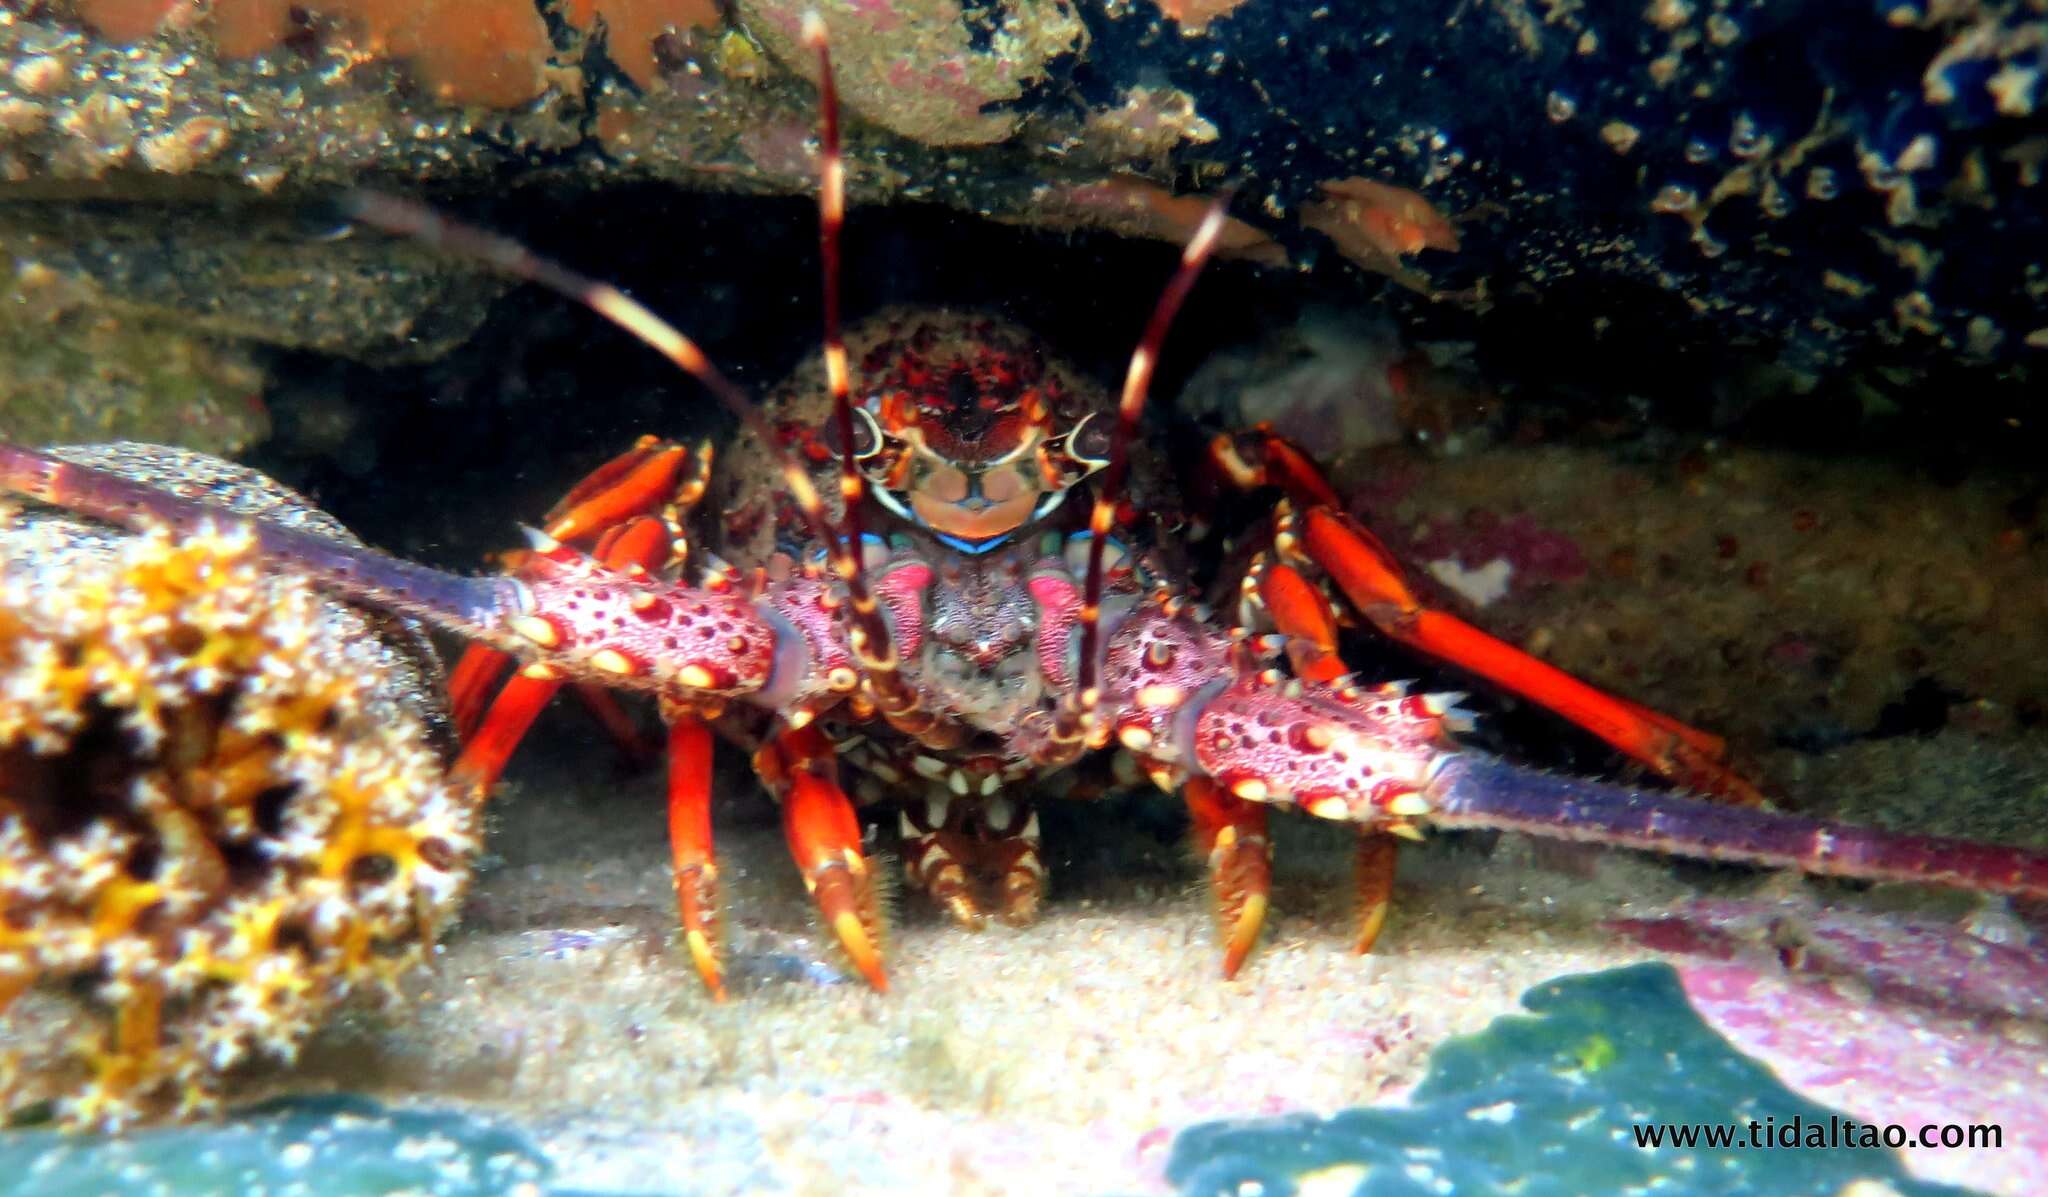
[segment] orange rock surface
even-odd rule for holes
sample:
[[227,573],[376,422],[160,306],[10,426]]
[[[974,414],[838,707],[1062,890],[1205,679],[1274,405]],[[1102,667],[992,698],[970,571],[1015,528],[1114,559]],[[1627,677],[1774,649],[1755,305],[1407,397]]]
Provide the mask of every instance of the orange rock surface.
[[[368,53],[403,60],[421,85],[445,102],[500,107],[516,106],[537,97],[545,87],[543,70],[553,49],[543,18],[531,0],[324,0],[296,5],[287,0],[216,0],[203,23],[224,57],[247,57],[276,48],[295,27],[295,9],[313,23]],[[193,21],[199,9],[188,0],[75,0],[79,17],[108,39],[128,41]],[[641,8],[645,3],[625,0],[624,7]]]
[[1163,15],[1179,23],[1185,32],[1193,33],[1202,31],[1213,21],[1227,15],[1243,4],[1247,0],[1159,0],[1159,7]]
[[721,18],[715,0],[563,0],[562,16],[570,25],[589,33],[600,19],[606,28],[606,53],[634,83],[645,91],[660,83],[654,44],[665,33],[717,26]]

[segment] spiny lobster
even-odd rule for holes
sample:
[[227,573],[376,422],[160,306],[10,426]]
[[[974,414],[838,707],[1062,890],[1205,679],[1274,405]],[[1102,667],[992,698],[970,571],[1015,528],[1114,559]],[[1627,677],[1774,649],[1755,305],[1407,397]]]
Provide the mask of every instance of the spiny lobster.
[[[768,543],[793,548],[775,572],[757,549],[749,571],[711,560],[686,584],[683,520],[705,491],[709,454],[650,439],[577,487],[510,576],[463,577],[218,510],[18,446],[0,444],[0,489],[128,526],[248,523],[267,555],[356,601],[416,616],[481,642],[455,680],[471,738],[456,773],[487,791],[540,706],[562,684],[652,693],[669,728],[669,815],[680,920],[695,967],[713,996],[725,996],[710,805],[713,728],[753,748],[755,769],[780,801],[785,833],[805,883],[852,964],[883,990],[878,893],[839,760],[910,796],[901,818],[910,877],[966,926],[979,926],[989,904],[1008,922],[1029,922],[1045,890],[1036,819],[1015,791],[1114,744],[1162,786],[1183,791],[1214,890],[1229,976],[1247,958],[1263,922],[1271,876],[1265,810],[1285,806],[1358,827],[1359,951],[1379,934],[1391,890],[1394,844],[1421,826],[1496,828],[1847,877],[1922,882],[2048,898],[2048,856],[1997,846],[1888,833],[1774,813],[1722,759],[1718,739],[1573,679],[1417,600],[1380,543],[1341,512],[1333,492],[1298,450],[1266,432],[1217,438],[1210,459],[1228,482],[1289,495],[1243,582],[1240,620],[1226,623],[1178,593],[1159,521],[1124,504],[1142,406],[1171,322],[1224,227],[1219,200],[1188,244],[1138,343],[1114,412],[1097,411],[1014,354],[934,355],[928,328],[865,353],[856,402],[837,295],[845,182],[831,64],[821,21],[810,17],[804,35],[820,64],[825,383],[831,411],[822,435],[794,447],[690,340],[621,292],[406,202],[358,192],[345,202],[358,221],[454,250],[584,303],[668,357],[732,410],[775,464],[792,509]],[[1347,609],[1392,636],[1549,705],[1674,782],[1721,798],[1713,802],[1522,770],[1453,743],[1464,717],[1451,696],[1353,684],[1337,658],[1338,621]],[[505,655],[526,663],[487,717],[480,711]],[[1064,500],[1093,493],[1084,532]]]

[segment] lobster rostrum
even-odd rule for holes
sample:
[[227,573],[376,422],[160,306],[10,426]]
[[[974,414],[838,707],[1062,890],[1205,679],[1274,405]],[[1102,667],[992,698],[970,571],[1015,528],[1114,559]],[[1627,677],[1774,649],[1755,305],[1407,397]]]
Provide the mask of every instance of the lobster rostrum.
[[[1031,920],[1046,889],[1036,821],[1023,791],[1103,748],[1127,753],[1156,784],[1183,793],[1215,895],[1228,975],[1238,971],[1262,927],[1271,875],[1265,812],[1278,805],[1358,828],[1359,951],[1378,936],[1392,888],[1394,845],[1430,826],[1496,828],[1836,875],[2048,897],[2048,855],[1832,824],[1774,812],[1724,761],[1720,740],[1556,671],[1415,598],[1386,549],[1351,519],[1300,450],[1261,430],[1217,438],[1209,462],[1228,483],[1287,494],[1224,622],[1183,594],[1165,521],[1126,505],[1134,435],[1166,332],[1224,224],[1220,200],[1185,249],[1135,351],[1117,404],[1101,405],[1022,341],[984,327],[904,318],[862,341],[857,402],[837,297],[844,182],[830,60],[821,21],[808,17],[804,37],[820,60],[825,421],[774,423],[684,336],[621,292],[404,201],[358,193],[347,201],[359,221],[460,252],[583,302],[676,362],[737,415],[782,481],[774,511],[728,506],[709,539],[746,568],[691,547],[691,516],[711,488],[711,451],[648,438],[572,490],[504,576],[460,576],[219,510],[21,447],[0,444],[0,489],[125,525],[246,526],[270,558],[356,600],[425,619],[478,641],[450,683],[467,745],[456,772],[487,791],[536,714],[560,686],[573,686],[621,731],[631,728],[607,691],[653,694],[667,727],[668,811],[680,921],[695,967],[713,996],[724,997],[719,888],[710,819],[713,733],[742,743],[780,806],[787,840],[807,888],[855,968],[885,990],[877,881],[839,765],[860,769],[856,793],[897,796],[908,875],[964,926]],[[1534,772],[1457,747],[1458,697],[1354,684],[1338,658],[1338,626],[1360,622],[1551,707],[1704,800]],[[518,674],[492,694],[510,661]]]

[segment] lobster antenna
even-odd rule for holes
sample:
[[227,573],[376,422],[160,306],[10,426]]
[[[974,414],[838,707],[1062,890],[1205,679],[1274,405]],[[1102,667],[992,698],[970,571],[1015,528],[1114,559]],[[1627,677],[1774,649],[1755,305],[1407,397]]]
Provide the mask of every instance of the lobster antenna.
[[1098,650],[1101,600],[1103,593],[1105,548],[1129,468],[1129,448],[1143,412],[1156,362],[1173,320],[1215,246],[1225,223],[1230,196],[1228,192],[1214,200],[1182,253],[1180,263],[1159,298],[1129,363],[1112,435],[1109,460],[1099,485],[1089,521],[1091,540],[1080,616],[1079,659],[1076,674],[1077,703],[1065,708],[1056,724],[1055,736],[1064,739],[1080,736],[1099,701]]
[[354,189],[342,195],[338,207],[349,218],[393,235],[408,237],[430,247],[478,261],[500,273],[544,287],[585,306],[664,356],[703,385],[754,434],[775,458],[787,484],[814,533],[828,544],[834,539],[814,483],[793,455],[782,449],[754,402],[716,367],[693,340],[616,287],[582,275],[542,257],[512,239],[449,218],[418,202],[364,189]]
[[841,326],[841,235],[845,211],[845,171],[841,150],[838,100],[826,29],[821,17],[814,11],[803,15],[801,33],[803,44],[817,54],[820,71],[819,98],[820,187],[819,202],[819,239],[822,269],[823,338],[826,373],[842,447],[841,466],[842,522],[846,539],[858,549],[862,536],[860,505],[865,495],[865,484],[855,455],[849,371]]
[[[921,695],[903,679],[892,632],[864,578],[856,523],[852,537],[835,530],[814,483],[796,457],[779,446],[773,431],[750,398],[717,369],[694,341],[614,286],[583,276],[543,257],[512,240],[445,217],[418,203],[358,188],[342,196],[341,211],[362,223],[479,261],[504,274],[545,287],[587,307],[645,343],[699,381],[757,437],[776,460],[791,495],[846,590],[850,608],[848,642],[869,677],[879,711],[907,729],[928,727],[937,717],[920,711]],[[836,94],[825,49],[823,21],[810,13],[804,23],[805,40],[821,51],[825,155],[820,238],[826,249],[827,367],[845,429],[851,422],[844,348],[837,335],[838,227],[843,221],[843,166],[838,153]],[[861,485],[848,437],[841,495]]]

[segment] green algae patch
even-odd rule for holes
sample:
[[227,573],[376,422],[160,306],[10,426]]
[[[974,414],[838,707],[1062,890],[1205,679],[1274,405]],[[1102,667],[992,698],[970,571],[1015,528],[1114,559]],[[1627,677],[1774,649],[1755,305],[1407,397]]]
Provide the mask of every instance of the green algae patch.
[[1674,1197],[1830,1197],[1863,1192],[1915,1197],[1967,1194],[1967,1190],[1912,1180],[1895,1152],[1883,1148],[1639,1146],[1636,1128],[1736,1127],[1844,1128],[1849,1119],[1786,1088],[1766,1066],[1738,1052],[1692,1010],[1675,970],[1660,962],[1553,980],[1522,995],[1530,1014],[1502,1017],[1478,1034],[1447,1041],[1432,1053],[1428,1075],[1403,1105],[1347,1110],[1327,1119],[1306,1115],[1200,1124],[1177,1136],[1166,1175],[1185,1197],[1218,1197],[1256,1191],[1267,1197],[1414,1197],[1446,1193],[1512,1193],[1522,1197],[1580,1197],[1584,1194],[1642,1192]]
[[523,1191],[537,1195],[559,1192],[544,1186],[551,1169],[545,1158],[518,1132],[461,1112],[396,1110],[354,1095],[267,1101],[218,1124],[144,1131],[115,1137],[73,1135],[47,1129],[0,1133],[0,1196],[67,1197],[108,1194],[295,1194],[304,1197],[350,1197],[401,1192],[429,1197],[489,1197]]

